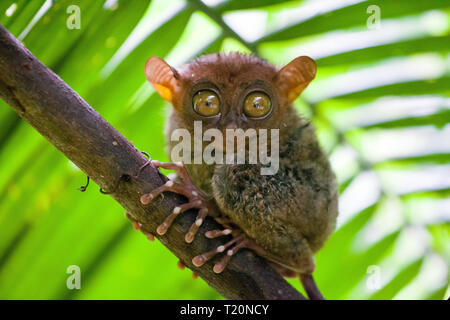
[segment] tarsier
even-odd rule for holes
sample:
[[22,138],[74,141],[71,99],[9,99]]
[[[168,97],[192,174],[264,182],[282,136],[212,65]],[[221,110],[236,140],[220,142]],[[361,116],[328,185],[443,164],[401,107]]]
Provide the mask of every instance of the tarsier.
[[[206,216],[211,216],[222,225],[224,229],[207,231],[205,237],[210,238],[231,235],[232,240],[209,252],[193,257],[192,263],[198,267],[217,255],[222,255],[213,267],[216,273],[222,272],[230,259],[239,249],[248,248],[267,260],[284,276],[299,276],[308,296],[313,299],[323,298],[315,285],[312,275],[315,268],[313,256],[322,246],[334,229],[337,215],[337,190],[333,173],[326,155],[320,148],[312,125],[298,114],[292,103],[315,77],[317,64],[310,58],[302,55],[280,69],[253,55],[234,53],[219,53],[206,55],[177,70],[158,57],[152,57],[146,62],[145,73],[148,81],[159,94],[173,105],[173,111],[169,119],[167,137],[176,129],[184,128],[193,133],[194,121],[202,121],[203,130],[216,127],[226,136],[225,129],[279,129],[279,169],[274,175],[261,175],[261,164],[193,164],[151,162],[157,167],[176,170],[179,181],[169,181],[164,185],[141,197],[141,202],[146,205],[166,190],[187,196],[188,202],[176,208],[157,229],[158,234],[163,235],[178,215],[191,208],[199,208],[198,215],[185,237],[186,242],[191,243]],[[169,157],[175,142],[169,141]]]

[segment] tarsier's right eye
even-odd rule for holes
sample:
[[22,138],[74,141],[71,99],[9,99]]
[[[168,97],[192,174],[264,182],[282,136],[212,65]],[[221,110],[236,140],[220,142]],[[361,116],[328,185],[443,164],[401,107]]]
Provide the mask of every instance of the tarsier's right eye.
[[255,118],[255,119],[264,117],[270,113],[271,109],[271,101],[268,95],[262,92],[253,92],[246,97],[244,104],[244,112],[247,116],[251,118]]
[[220,102],[217,94],[212,91],[208,90],[202,90],[198,92],[193,96],[193,105],[194,111],[200,115],[207,117],[218,115],[220,112]]

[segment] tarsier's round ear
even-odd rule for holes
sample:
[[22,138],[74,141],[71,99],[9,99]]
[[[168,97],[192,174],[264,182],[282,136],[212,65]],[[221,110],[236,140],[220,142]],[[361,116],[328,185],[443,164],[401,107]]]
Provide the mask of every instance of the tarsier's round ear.
[[159,94],[162,98],[170,102],[173,102],[174,95],[176,91],[179,87],[178,80],[177,80],[179,76],[176,70],[169,65],[162,59],[158,57],[150,57],[147,61],[145,67],[145,74],[147,79],[152,86]]
[[315,77],[317,68],[314,60],[306,56],[302,56],[296,58],[289,63],[280,70],[277,74],[276,78],[277,84],[281,89],[287,98],[289,102],[293,102],[301,93]]

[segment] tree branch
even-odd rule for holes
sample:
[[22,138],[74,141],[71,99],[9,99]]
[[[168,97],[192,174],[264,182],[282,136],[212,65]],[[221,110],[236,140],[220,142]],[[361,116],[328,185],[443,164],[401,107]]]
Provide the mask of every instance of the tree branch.
[[[115,191],[110,195],[138,220],[143,226],[143,230],[156,234],[155,230],[174,207],[186,201],[183,197],[172,193],[165,194],[164,200],[160,198],[153,204],[144,207],[140,202],[140,196],[163,184],[168,179],[151,165],[146,166],[137,178],[133,178],[147,160],[140,152],[55,74],[47,68],[0,24],[0,96],[24,119],[29,123],[99,185],[106,191]],[[192,257],[218,246],[224,240],[216,239],[206,239],[203,235],[205,231],[220,227],[214,220],[208,218],[202,226],[198,235],[192,244],[185,243],[184,235],[195,218],[196,212],[191,210],[178,218],[166,234],[158,239],[170,250],[224,297],[231,299],[306,299],[290,285],[262,259],[248,250],[242,250],[230,262],[226,270],[221,274],[215,274],[212,269],[213,265],[211,261],[200,268],[194,267],[191,262]]]

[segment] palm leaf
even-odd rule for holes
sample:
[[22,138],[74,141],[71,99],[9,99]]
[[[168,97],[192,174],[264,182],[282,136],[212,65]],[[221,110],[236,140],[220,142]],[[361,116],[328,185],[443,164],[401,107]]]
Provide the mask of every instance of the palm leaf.
[[[384,211],[386,199],[394,199],[399,206],[391,209],[393,215],[403,216],[403,207],[411,201],[446,201],[450,195],[449,186],[441,183],[432,188],[401,194],[393,194],[377,177],[381,170],[406,171],[422,167],[440,168],[450,164],[450,150],[438,151],[423,148],[423,152],[403,157],[389,157],[381,162],[373,161],[354,143],[365,134],[374,131],[386,133],[427,125],[445,134],[450,120],[448,99],[450,84],[445,57],[449,52],[449,30],[442,21],[448,21],[450,5],[447,0],[393,1],[362,1],[348,5],[337,2],[335,9],[318,11],[307,18],[294,17],[287,25],[282,17],[291,9],[304,9],[311,4],[305,1],[225,0],[212,7],[198,0],[167,1],[163,0],[119,1],[110,8],[102,1],[76,1],[81,10],[81,29],[70,30],[66,26],[67,8],[74,1],[2,0],[0,4],[0,23],[17,36],[43,62],[52,69],[141,149],[160,159],[165,159],[163,129],[168,107],[145,83],[143,66],[148,56],[178,57],[178,65],[203,53],[232,50],[260,53],[269,61],[287,63],[299,42],[304,42],[320,48],[323,37],[365,31],[370,4],[380,7],[383,33],[399,32],[391,24],[422,21],[421,25],[408,25],[418,29],[417,36],[394,37],[389,40],[361,46],[356,38],[349,39],[352,49],[337,50],[318,59],[319,81],[314,82],[297,105],[316,125],[321,142],[332,155],[343,145],[353,153],[345,164],[339,191],[341,195],[341,216],[351,217],[339,227],[316,257],[317,270],[315,277],[326,297],[338,299],[352,298],[356,288],[363,287],[368,266],[378,264],[396,254],[393,249],[404,226],[393,232],[388,228],[376,240],[364,245],[360,241]],[[189,271],[180,272],[175,268],[176,258],[160,244],[149,244],[129,226],[116,202],[99,194],[93,185],[83,194],[76,189],[86,181],[84,175],[70,163],[1,101],[0,114],[0,298],[77,299],[107,298],[160,299],[219,299],[219,295],[202,281],[192,281]],[[419,56],[441,61],[440,71],[429,76],[403,80],[388,76],[383,84],[374,84],[355,91],[350,83],[341,85],[343,90],[330,96],[322,81],[389,62]],[[380,101],[389,96],[399,98],[437,96],[442,98],[442,107],[431,112],[397,115],[386,121],[367,121],[347,132],[342,132],[332,117],[344,109],[350,113],[366,102]],[[420,269],[425,255],[401,269],[393,265],[390,274],[396,275],[370,299],[392,299],[401,291],[413,287]],[[227,14],[237,15],[248,10],[262,11],[268,18],[266,26],[249,24],[249,28],[265,28],[263,36],[252,42],[227,24]],[[416,226],[429,234],[430,241],[424,244],[428,252],[433,252],[448,265],[448,215],[439,223]],[[65,284],[67,265],[81,266],[83,276],[81,292],[68,290]],[[361,181],[363,171],[376,177],[381,196],[374,204],[366,201],[368,193]],[[442,299],[448,289],[448,280],[440,286],[428,289],[430,299]],[[348,213],[348,199],[367,209],[355,213]],[[445,26],[437,31],[425,23],[429,17]],[[155,20],[161,21],[160,15],[166,17],[151,30],[145,27]],[[205,30],[218,30],[214,37],[206,39]],[[308,98],[310,91],[318,92],[315,102]],[[396,147],[394,134],[389,148]],[[269,45],[276,50],[260,50]],[[299,281],[291,282],[299,289]]]

